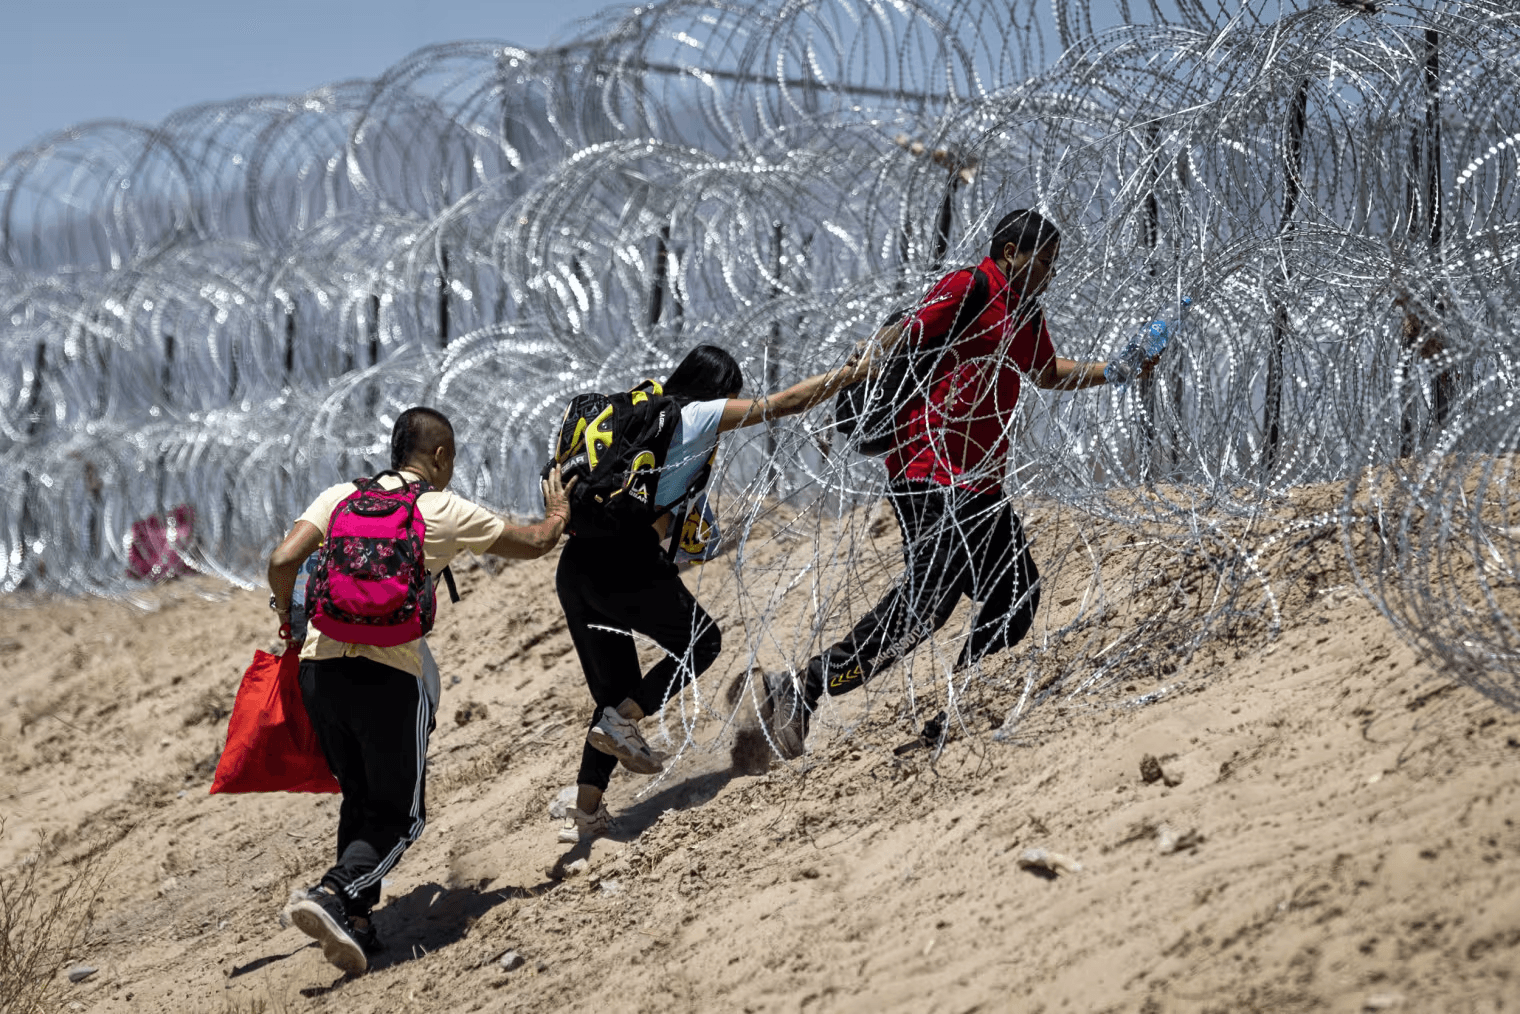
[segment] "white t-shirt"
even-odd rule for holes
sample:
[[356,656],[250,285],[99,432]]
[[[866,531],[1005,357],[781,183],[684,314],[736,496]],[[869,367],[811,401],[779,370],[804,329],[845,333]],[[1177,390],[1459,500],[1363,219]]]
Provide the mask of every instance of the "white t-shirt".
[[663,506],[678,506],[677,502],[686,494],[688,485],[707,462],[716,448],[720,422],[727,399],[688,403],[681,411],[681,417],[669,447],[656,494],[656,504]]
[[[421,495],[417,501],[425,523],[424,556],[428,571],[436,577],[458,553],[466,549],[479,553],[491,546],[502,533],[506,521],[488,510],[447,491],[434,490]],[[362,656],[415,676],[424,675],[423,647],[421,639],[387,647],[341,642],[310,627],[300,655],[302,659],[318,660],[346,656]],[[356,490],[354,483],[347,481],[324,491],[299,519],[313,524],[326,536],[331,514],[340,502]],[[400,483],[393,475],[381,478],[382,488],[399,489]],[[403,470],[408,482],[421,477]]]

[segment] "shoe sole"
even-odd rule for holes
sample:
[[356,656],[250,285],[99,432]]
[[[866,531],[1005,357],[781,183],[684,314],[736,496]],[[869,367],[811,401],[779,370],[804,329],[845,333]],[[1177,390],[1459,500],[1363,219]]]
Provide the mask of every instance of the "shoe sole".
[[289,908],[291,920],[298,929],[321,944],[324,956],[329,962],[347,973],[360,974],[367,970],[367,958],[363,950],[321,906],[311,901],[300,901]]
[[606,837],[608,833],[606,829],[588,833],[573,829],[561,828],[557,835],[558,841],[563,844],[575,844],[592,841],[596,839]]
[[631,771],[638,774],[653,774],[662,771],[663,767],[658,761],[632,751],[599,728],[594,728],[588,733],[587,741],[594,748],[601,752],[617,758],[621,763]]
[[779,721],[776,712],[776,688],[772,687],[768,676],[764,684],[767,692],[761,703],[760,716],[762,722],[772,737],[776,749],[784,761],[800,758],[806,751],[804,736],[799,740],[789,723]]

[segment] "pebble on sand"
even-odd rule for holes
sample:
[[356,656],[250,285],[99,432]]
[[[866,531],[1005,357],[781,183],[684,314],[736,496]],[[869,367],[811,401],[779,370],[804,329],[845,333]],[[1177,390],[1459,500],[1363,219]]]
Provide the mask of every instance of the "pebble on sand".
[[1197,848],[1204,840],[1204,835],[1195,828],[1180,833],[1170,825],[1162,824],[1157,829],[1158,852],[1163,855],[1169,855]]
[[71,983],[78,983],[83,981],[96,973],[98,969],[92,966],[81,964],[70,968],[67,973],[68,978]]
[[1017,860],[1017,865],[1022,869],[1042,870],[1052,874],[1068,873],[1073,874],[1081,872],[1082,868],[1081,864],[1069,856],[1041,848],[1029,848],[1022,851]]

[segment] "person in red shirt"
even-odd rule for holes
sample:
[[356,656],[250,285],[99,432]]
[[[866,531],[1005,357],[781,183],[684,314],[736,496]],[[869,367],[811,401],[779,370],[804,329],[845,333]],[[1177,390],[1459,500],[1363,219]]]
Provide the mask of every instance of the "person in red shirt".
[[896,415],[894,445],[886,459],[890,498],[902,532],[906,571],[901,581],[836,644],[811,660],[800,672],[766,674],[765,719],[782,754],[789,758],[802,754],[810,716],[822,694],[838,695],[856,688],[946,623],[963,594],[979,604],[957,668],[1019,642],[1031,628],[1039,603],[1039,576],[1019,519],[1001,492],[1009,460],[1011,416],[1026,378],[1042,388],[1076,390],[1103,384],[1106,362],[1076,362],[1056,355],[1037,300],[1052,278],[1061,243],[1057,227],[1033,210],[1016,210],[1003,217],[994,229],[989,256],[976,266],[941,277],[902,325],[902,339],[918,344],[952,330],[966,300],[985,299],[985,307],[956,335],[950,335],[928,379],[928,392],[903,404]]

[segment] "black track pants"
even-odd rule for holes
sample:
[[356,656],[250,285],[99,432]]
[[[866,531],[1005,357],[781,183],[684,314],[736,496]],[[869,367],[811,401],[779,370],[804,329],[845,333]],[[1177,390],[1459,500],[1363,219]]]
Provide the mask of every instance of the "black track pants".
[[342,792],[337,837],[336,863],[321,879],[339,892],[350,915],[365,915],[380,899],[382,878],[393,868],[409,845],[421,834],[425,824],[425,759],[432,722],[431,710],[420,678],[360,656],[300,662],[299,681],[305,704],[320,745]]
[[[653,715],[690,680],[710,667],[721,651],[721,632],[683,584],[674,565],[666,560],[652,529],[624,538],[570,538],[565,544],[557,571],[556,588],[596,708],[590,722],[594,725],[603,710],[632,698],[647,715]],[[617,761],[586,743],[577,782],[605,790]],[[636,644],[629,630],[650,637],[668,653],[645,674],[641,673]]]
[[906,570],[901,580],[839,643],[810,662],[807,673],[807,697],[812,704],[826,691],[837,696],[863,684],[877,671],[906,653],[948,621],[963,594],[980,604],[956,668],[1017,643],[1029,632],[1040,601],[1039,576],[1019,519],[1002,497],[920,482],[894,483],[888,493],[902,532]]

